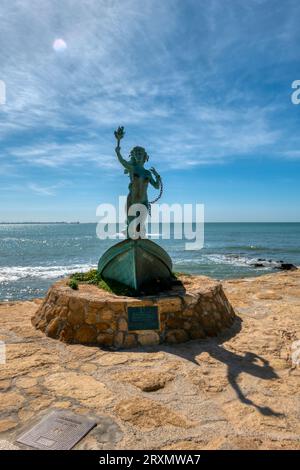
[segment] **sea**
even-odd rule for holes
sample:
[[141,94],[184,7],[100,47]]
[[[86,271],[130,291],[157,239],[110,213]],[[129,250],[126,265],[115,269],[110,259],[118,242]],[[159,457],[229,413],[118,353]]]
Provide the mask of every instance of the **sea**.
[[[74,272],[81,272],[96,267],[100,257],[108,247],[118,242],[117,237],[122,237],[122,232],[116,232],[116,239],[100,240],[96,233],[96,223],[71,223],[27,224],[0,224],[0,301],[7,301],[43,297],[51,284],[55,281]],[[185,249],[186,239],[161,239],[159,232],[148,237],[166,249],[173,260],[173,271],[207,275],[220,280],[231,278],[251,277],[277,271],[278,262],[285,262],[300,266],[300,223],[206,223],[204,227],[204,248],[191,251]],[[254,264],[264,264],[259,268]]]

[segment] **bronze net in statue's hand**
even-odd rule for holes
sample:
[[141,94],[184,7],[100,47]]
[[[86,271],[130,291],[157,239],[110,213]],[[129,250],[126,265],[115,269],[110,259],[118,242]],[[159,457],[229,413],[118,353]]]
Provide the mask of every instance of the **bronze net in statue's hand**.
[[117,140],[117,144],[119,147],[120,141],[124,136],[125,134],[124,128],[122,125],[121,127],[117,127],[119,128],[115,131],[114,132],[115,137]]

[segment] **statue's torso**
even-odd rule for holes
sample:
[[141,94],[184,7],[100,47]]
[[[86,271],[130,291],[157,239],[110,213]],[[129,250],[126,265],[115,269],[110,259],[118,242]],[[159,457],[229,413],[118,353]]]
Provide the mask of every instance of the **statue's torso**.
[[130,193],[129,196],[131,200],[131,204],[138,203],[144,204],[148,201],[147,192],[148,185],[150,178],[150,172],[143,167],[133,166],[130,172],[130,182],[129,189]]

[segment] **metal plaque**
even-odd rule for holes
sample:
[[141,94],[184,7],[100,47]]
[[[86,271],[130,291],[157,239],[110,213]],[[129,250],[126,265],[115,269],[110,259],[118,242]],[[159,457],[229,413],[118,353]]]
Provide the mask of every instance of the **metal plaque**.
[[48,450],[70,450],[77,443],[97,424],[94,420],[87,417],[80,416],[74,413],[57,410],[48,415],[32,428],[17,439],[18,442],[37,449]]
[[128,313],[128,331],[143,330],[159,330],[159,323],[158,306],[145,306],[143,307],[128,307],[127,311]]

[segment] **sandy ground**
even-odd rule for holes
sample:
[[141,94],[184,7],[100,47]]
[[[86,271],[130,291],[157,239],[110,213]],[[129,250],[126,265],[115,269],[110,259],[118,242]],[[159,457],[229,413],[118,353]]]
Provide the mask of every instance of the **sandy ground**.
[[119,352],[110,352],[98,348],[64,344],[46,337],[32,327],[30,319],[37,308],[39,301],[0,304],[0,339],[6,343],[7,362],[0,367],[0,448],[23,447],[15,441],[20,434],[52,409],[65,409],[98,418],[99,424],[75,448],[84,449],[300,449],[300,365],[300,342],[300,283],[300,271],[267,275],[257,278],[227,281],[223,283],[224,289],[238,316],[233,327],[218,338],[191,342],[175,346],[159,346]]

